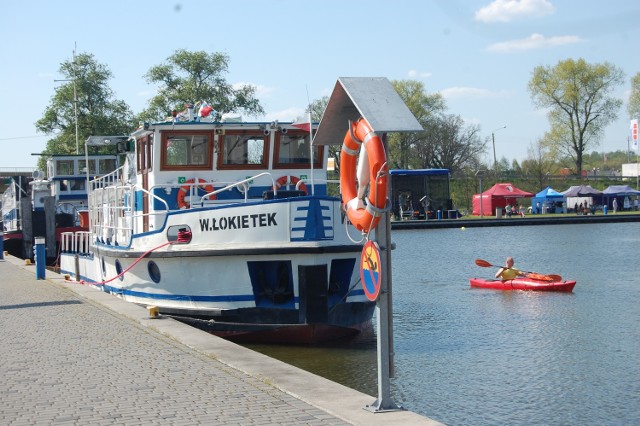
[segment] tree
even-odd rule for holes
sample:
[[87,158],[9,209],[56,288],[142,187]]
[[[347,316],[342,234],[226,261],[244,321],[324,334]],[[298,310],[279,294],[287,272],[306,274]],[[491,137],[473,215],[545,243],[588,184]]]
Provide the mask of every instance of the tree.
[[410,154],[413,160],[413,166],[417,168],[443,168],[455,173],[465,167],[475,163],[480,153],[484,152],[486,144],[482,140],[480,136],[480,129],[478,125],[465,125],[464,121],[459,115],[437,115],[425,123],[425,132],[421,132],[422,136],[422,142],[413,147]]
[[631,92],[629,97],[628,106],[628,111],[629,115],[632,119],[636,119],[640,118],[640,71],[631,80]]
[[[396,91],[420,124],[425,128],[432,118],[439,113],[443,113],[446,109],[446,104],[443,97],[439,93],[431,94],[427,93],[423,83],[413,80],[396,80],[391,82]],[[409,168],[412,155],[412,149],[426,143],[427,132],[415,132],[413,133],[398,133],[390,135],[389,140],[389,147],[390,151],[389,156],[391,168],[397,168],[404,169]]]
[[232,113],[243,112],[249,115],[257,115],[264,114],[264,110],[259,101],[255,96],[257,87],[247,84],[235,87],[228,83],[222,75],[228,71],[229,57],[221,53],[207,53],[203,51],[191,52],[180,48],[175,53],[168,57],[165,63],[152,67],[144,76],[149,83],[159,84],[158,94],[151,99],[149,107],[139,115],[142,120],[161,120],[167,117],[172,110],[183,110],[185,104],[193,104],[199,101],[206,101],[217,111],[223,113]]
[[542,139],[540,139],[528,146],[528,155],[522,164],[522,170],[528,178],[534,179],[538,188],[544,187],[547,176],[551,174],[551,170],[554,163],[550,154],[549,150]]
[[329,101],[329,96],[325,96],[320,99],[315,100],[306,108],[305,113],[311,113],[311,117],[312,121],[316,122],[320,122],[322,118]]
[[617,118],[618,111],[622,104],[622,100],[610,96],[611,91],[623,82],[624,75],[621,69],[609,63],[589,64],[582,59],[577,60],[570,59],[558,62],[555,67],[539,66],[535,68],[528,86],[533,102],[536,106],[549,109],[548,115],[551,127],[547,135],[550,141],[562,152],[570,156],[574,161],[577,173],[581,173],[583,153],[593,146],[597,146],[606,126]]
[[[38,131],[48,135],[53,135],[52,139],[48,140],[39,163],[39,168],[45,171],[46,155],[55,154],[74,154],[78,151],[83,152],[84,142],[90,135],[127,135],[134,127],[133,114],[125,101],[114,99],[114,94],[108,85],[108,81],[113,75],[105,65],[99,64],[91,54],[82,53],[74,57],[74,61],[66,61],[62,63],[59,70],[65,82],[56,88],[53,96],[43,115],[35,124]],[[76,141],[76,126],[75,101],[77,97],[77,114],[78,136]],[[74,97],[74,82],[76,94]]]

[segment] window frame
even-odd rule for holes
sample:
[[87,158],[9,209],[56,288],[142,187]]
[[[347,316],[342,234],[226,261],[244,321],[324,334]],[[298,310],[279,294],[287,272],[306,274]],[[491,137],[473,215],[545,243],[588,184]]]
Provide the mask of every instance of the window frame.
[[[198,170],[212,170],[213,164],[213,150],[215,138],[215,135],[213,131],[200,130],[170,130],[161,132],[161,154],[160,171],[167,171]],[[193,165],[171,165],[167,164],[167,145],[169,137],[174,137],[178,136],[204,136],[208,138],[208,154],[205,158],[204,164]]]
[[[303,162],[281,163],[280,160],[280,150],[282,134],[279,131],[275,136],[274,144],[275,144],[273,157],[273,169],[310,169],[311,163],[307,161]],[[323,169],[324,155],[324,145],[317,145],[318,151],[317,150],[318,155],[314,157],[313,168],[315,170]],[[296,131],[289,130],[285,136],[290,137],[299,135],[309,139],[309,143],[312,143],[311,136],[309,133],[302,130]]]
[[[270,134],[265,135],[261,130],[256,129],[254,130],[226,130],[224,134],[218,139],[218,151],[217,166],[218,170],[254,170],[267,169],[269,163],[270,141]],[[244,136],[242,135],[260,136],[264,142],[262,157],[262,162],[258,164],[224,164],[224,144],[227,136],[232,136],[237,135]]]

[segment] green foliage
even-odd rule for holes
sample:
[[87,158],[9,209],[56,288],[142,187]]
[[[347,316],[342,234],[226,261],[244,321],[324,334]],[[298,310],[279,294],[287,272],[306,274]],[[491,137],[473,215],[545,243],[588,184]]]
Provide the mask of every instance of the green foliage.
[[[72,154],[84,152],[84,143],[89,136],[101,134],[106,135],[127,135],[134,126],[133,114],[127,104],[121,100],[114,99],[114,94],[107,83],[113,76],[105,65],[99,64],[91,54],[82,53],[74,57],[74,61],[66,61],[62,63],[59,70],[65,82],[57,87],[53,96],[43,115],[35,124],[38,131],[52,136],[42,153],[38,166],[42,170],[46,170],[46,154]],[[78,135],[76,141],[76,106]]]
[[631,80],[631,92],[629,98],[628,106],[628,110],[629,116],[633,119],[640,119],[640,71]]
[[228,83],[223,75],[228,72],[229,57],[221,53],[208,53],[203,51],[191,52],[180,48],[175,53],[168,57],[165,63],[152,67],[144,76],[149,83],[159,84],[158,92],[151,100],[147,109],[140,114],[138,118],[142,121],[151,121],[162,120],[169,116],[172,110],[183,110],[185,104],[192,104],[199,101],[207,101],[216,111],[227,113],[243,112],[249,115],[255,115],[264,114],[264,110],[256,96],[256,86],[246,85],[235,87]]
[[607,124],[615,120],[623,101],[610,95],[615,88],[623,82],[624,75],[621,69],[609,63],[590,64],[582,59],[577,60],[569,59],[559,62],[554,67],[539,66],[534,69],[529,85],[529,90],[533,101],[536,106],[550,109],[548,114],[551,129],[545,136],[546,142],[555,150],[574,159],[576,171],[582,171],[583,155],[589,148],[597,146]]

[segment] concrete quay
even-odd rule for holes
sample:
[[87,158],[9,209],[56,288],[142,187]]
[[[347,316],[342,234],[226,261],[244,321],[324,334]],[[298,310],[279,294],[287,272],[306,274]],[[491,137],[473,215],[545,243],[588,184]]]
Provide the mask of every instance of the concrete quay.
[[35,267],[25,265],[23,260],[6,255],[0,266],[0,422],[7,425],[53,424],[58,425],[152,425],[214,425],[436,425],[440,423],[408,411],[398,411],[373,413],[365,409],[375,398],[232,343],[166,317],[151,319],[145,308],[122,300],[92,287],[65,280],[63,276],[46,270],[46,280],[35,280]]

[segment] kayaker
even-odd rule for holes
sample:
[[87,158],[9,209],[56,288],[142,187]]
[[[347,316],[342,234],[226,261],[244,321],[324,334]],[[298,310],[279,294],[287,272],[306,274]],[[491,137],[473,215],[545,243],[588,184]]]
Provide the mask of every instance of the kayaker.
[[506,260],[505,266],[499,269],[495,276],[497,278],[499,278],[504,281],[513,279],[519,276],[523,276],[526,274],[514,268],[513,269],[514,263],[514,259],[511,257],[507,257]]

